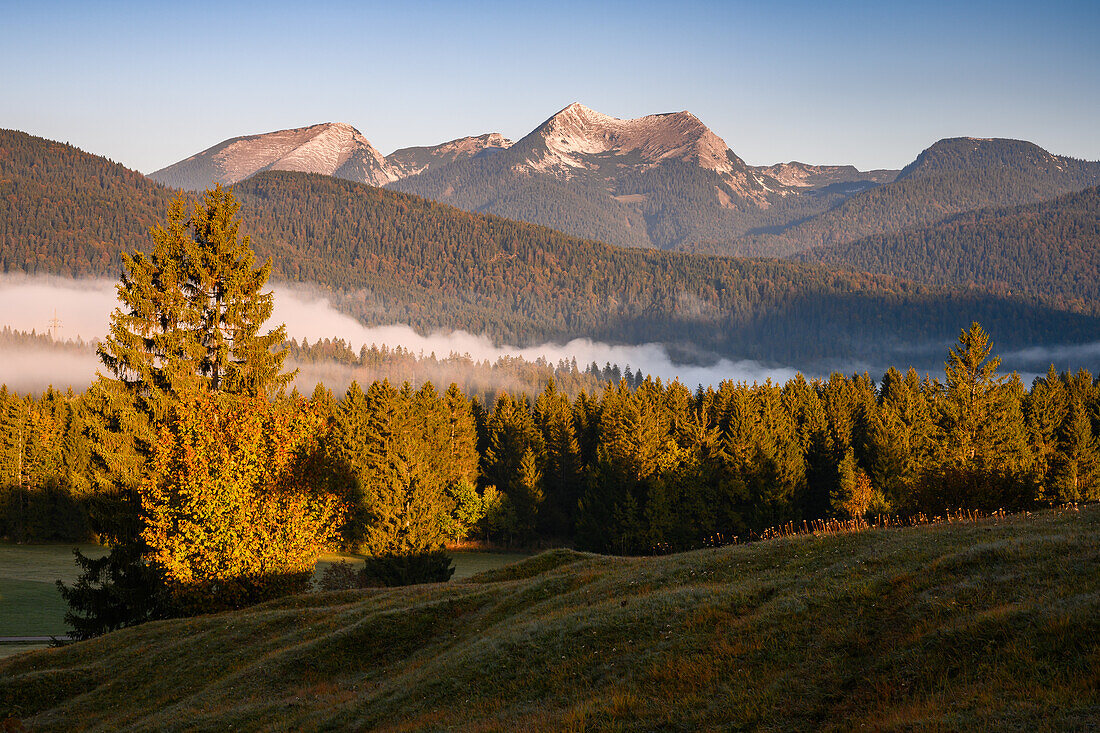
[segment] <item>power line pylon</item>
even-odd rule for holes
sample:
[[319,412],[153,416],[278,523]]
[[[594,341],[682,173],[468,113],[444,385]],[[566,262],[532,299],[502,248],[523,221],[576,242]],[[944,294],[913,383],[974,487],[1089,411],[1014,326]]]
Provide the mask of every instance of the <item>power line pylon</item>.
[[59,332],[62,327],[62,321],[58,318],[56,308],[52,317],[49,322],[49,332],[53,340],[59,340]]

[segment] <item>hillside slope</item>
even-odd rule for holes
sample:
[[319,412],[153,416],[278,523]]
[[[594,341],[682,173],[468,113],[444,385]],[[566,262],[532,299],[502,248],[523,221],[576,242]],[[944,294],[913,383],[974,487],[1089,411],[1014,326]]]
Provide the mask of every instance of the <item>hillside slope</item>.
[[799,256],[800,261],[825,263],[851,270],[891,274],[923,282],[942,284],[970,283],[1048,297],[1062,306],[1096,313],[1100,307],[1100,187],[1094,187],[1038,204],[975,211],[953,216],[932,225],[863,238],[850,243],[815,248]]
[[769,247],[779,252],[795,252],[816,246],[846,243],[870,235],[893,232],[934,223],[954,214],[977,209],[1035,203],[1100,184],[1100,162],[1084,161],[1052,154],[1031,142],[1003,139],[952,138],[939,141],[924,151],[890,183],[857,194],[830,210],[804,221],[760,235],[756,247]]
[[1096,672],[1100,658],[1100,506],[991,521],[789,539],[654,558],[624,560],[558,551],[459,583],[299,596],[241,612],[149,624],[65,648],[25,654],[0,662],[0,712],[16,713],[34,730],[297,730],[301,729],[458,730],[936,729],[1083,730],[1100,725]]
[[96,274],[117,275],[120,262],[119,252],[148,248],[148,229],[162,219],[174,193],[137,172],[99,156],[88,154],[70,145],[11,130],[0,130],[0,272],[18,272],[80,276]]

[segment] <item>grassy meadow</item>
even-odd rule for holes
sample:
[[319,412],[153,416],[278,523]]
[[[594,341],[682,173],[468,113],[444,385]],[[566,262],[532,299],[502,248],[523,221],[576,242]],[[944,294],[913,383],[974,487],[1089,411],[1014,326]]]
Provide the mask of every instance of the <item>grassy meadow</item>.
[[[79,573],[72,554],[73,544],[23,545],[0,543],[0,636],[32,636],[61,635],[67,631],[64,621],[66,606],[56,588],[55,581],[61,579],[68,583],[74,581]],[[107,549],[94,545],[81,545],[79,549],[87,555],[98,557],[104,555]],[[0,657],[13,651],[7,645],[0,645]]]
[[786,539],[651,558],[613,558],[557,550],[452,583],[393,589],[304,594],[239,612],[152,623],[70,646],[0,660],[0,708],[36,730],[296,730],[300,729],[469,730],[923,729],[1082,730],[1100,727],[1100,507],[1091,506],[981,521]]
[[[76,579],[78,570],[73,560],[71,544],[21,545],[0,542],[0,636],[39,636],[62,635],[68,632],[63,618],[67,608],[56,588],[55,581],[61,579],[68,583]],[[457,552],[453,555],[455,567],[454,581],[522,559],[527,556],[515,553]],[[354,564],[362,561],[355,556],[332,553],[320,557],[314,575],[318,578],[331,563],[344,560]],[[44,644],[0,644],[0,659],[33,648],[42,648]],[[94,545],[80,545],[81,552],[94,557],[102,556],[107,549]]]

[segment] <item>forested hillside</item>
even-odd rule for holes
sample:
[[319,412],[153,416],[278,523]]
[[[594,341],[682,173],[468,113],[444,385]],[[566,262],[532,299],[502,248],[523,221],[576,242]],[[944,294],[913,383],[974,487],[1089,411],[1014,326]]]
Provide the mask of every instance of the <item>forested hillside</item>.
[[1004,333],[1003,346],[1041,342],[1056,322],[1067,339],[1091,340],[1099,333],[1095,319],[1056,313],[1021,300],[920,286],[894,279],[853,275],[775,261],[754,261],[615,248],[570,238],[547,229],[462,212],[424,200],[318,176],[273,172],[256,177],[236,187],[258,252],[275,255],[280,270],[290,279],[321,282],[353,293],[366,288],[372,295],[360,301],[345,298],[343,306],[368,323],[397,318],[425,330],[457,327],[485,331],[511,344],[585,336],[627,344],[655,341],[727,355],[785,361],[829,359],[853,355],[886,358],[899,343],[948,343],[959,326],[976,319]]
[[1094,187],[1042,203],[969,212],[956,215],[929,226],[914,228],[891,234],[873,235],[850,243],[817,247],[797,257],[803,261],[824,263],[851,270],[893,274],[923,282],[939,284],[971,283],[1046,297],[1059,306],[1094,313],[1100,309],[1100,188]]
[[[367,324],[406,322],[421,331],[459,328],[518,345],[583,336],[618,343],[665,342],[680,356],[705,359],[714,355],[792,363],[809,370],[814,364],[905,361],[922,368],[937,368],[944,347],[963,326],[977,319],[998,335],[1004,351],[1048,342],[1052,334],[1065,343],[1094,341],[1100,332],[1100,322],[1095,317],[1063,313],[1030,299],[920,285],[888,277],[833,272],[816,266],[618,248],[572,238],[549,229],[461,211],[422,199],[319,175],[268,171],[236,186],[245,229],[260,255],[273,257],[276,276],[295,282],[312,282],[332,290],[335,302]],[[147,246],[146,227],[162,215],[173,193],[100,158],[20,133],[8,132],[2,137],[4,202],[0,224],[4,271],[116,276],[121,250]],[[896,347],[910,348],[903,359],[896,358]]]
[[954,138],[940,141],[926,150],[899,174],[894,182],[857,194],[833,209],[804,222],[757,234],[757,247],[772,247],[778,251],[797,251],[815,246],[844,243],[870,235],[890,232],[933,223],[953,214],[980,208],[1034,203],[1100,184],[1100,162],[1091,162],[1053,155],[1032,143],[1001,139]]
[[79,276],[98,274],[117,275],[120,252],[148,248],[148,229],[162,218],[174,193],[138,173],[98,156],[90,155],[70,145],[35,137],[16,131],[0,129],[0,270],[7,272],[46,273]]

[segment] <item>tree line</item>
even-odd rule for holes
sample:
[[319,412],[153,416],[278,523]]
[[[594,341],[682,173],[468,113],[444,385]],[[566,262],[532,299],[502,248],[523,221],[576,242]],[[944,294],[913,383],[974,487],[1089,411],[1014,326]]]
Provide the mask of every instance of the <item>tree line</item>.
[[[597,551],[639,553],[696,547],[715,534],[731,538],[799,519],[941,512],[952,508],[1019,509],[1040,504],[1100,500],[1100,382],[1085,371],[1046,374],[1026,388],[1016,376],[997,376],[987,335],[976,327],[961,335],[943,381],[890,369],[877,384],[865,374],[752,385],[730,382],[697,390],[651,378],[607,380],[599,389],[570,396],[552,380],[537,394],[503,392],[490,402],[468,397],[455,383],[441,393],[429,382],[416,389],[382,380],[335,395],[322,385],[303,404],[318,422],[318,470],[331,490],[353,508],[338,540],[344,547],[369,554],[438,546],[465,538],[527,546],[561,541]],[[88,477],[94,448],[88,428],[90,395],[50,390],[38,397],[16,395],[0,389],[0,471],[4,477],[3,535],[19,540],[88,539],[101,529],[102,498]],[[293,394],[274,401],[296,404]],[[399,524],[408,535],[391,534]],[[416,516],[417,529],[403,522]]]

